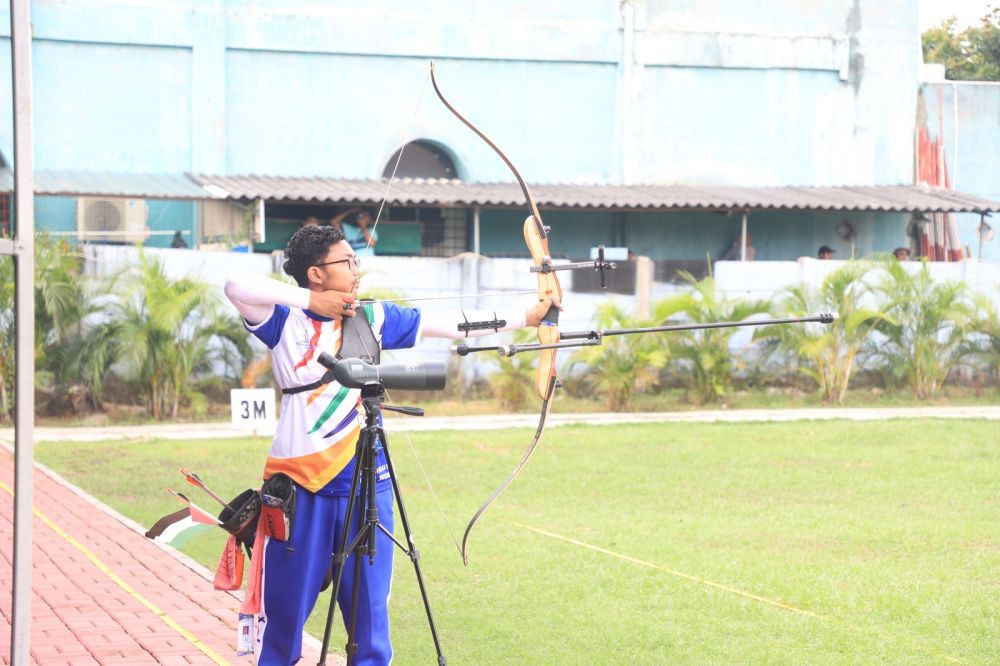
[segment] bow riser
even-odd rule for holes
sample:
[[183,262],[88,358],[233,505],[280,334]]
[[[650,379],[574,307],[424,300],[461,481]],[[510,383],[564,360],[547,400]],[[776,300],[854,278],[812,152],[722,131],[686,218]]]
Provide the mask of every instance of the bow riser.
[[[544,227],[533,214],[525,220],[523,228],[524,237],[535,266],[542,266],[551,262],[548,246],[548,239]],[[556,371],[556,351],[552,349],[542,350],[539,358],[535,384],[540,399],[545,400],[549,397],[555,385]],[[544,316],[537,330],[537,337],[540,344],[550,344],[559,342],[560,336],[558,327],[559,309],[553,305]],[[549,273],[537,273],[538,293],[539,302],[550,299],[562,302],[562,288],[554,272]]]

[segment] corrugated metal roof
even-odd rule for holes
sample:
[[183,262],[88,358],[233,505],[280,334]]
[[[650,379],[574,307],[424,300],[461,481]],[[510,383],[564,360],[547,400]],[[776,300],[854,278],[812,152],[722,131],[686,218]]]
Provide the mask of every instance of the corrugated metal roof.
[[[542,184],[530,186],[539,206],[548,209],[601,210],[783,210],[923,212],[1000,212],[1000,203],[959,192],[914,185],[838,187],[741,187],[719,186]],[[187,200],[224,198],[249,200],[261,198],[273,201],[378,204],[386,194],[387,181],[328,178],[294,178],[271,176],[219,176],[159,173],[130,173],[39,170],[35,173],[36,194],[71,196],[97,196]],[[456,180],[403,178],[394,180],[386,203],[399,206],[448,206],[522,207],[525,203],[517,183],[470,183]],[[9,168],[0,169],[0,192],[11,192],[13,184]]]
[[[548,209],[635,210],[800,210],[914,212],[1000,212],[1000,203],[958,192],[915,185],[851,187],[736,187],[720,186],[543,184],[530,186],[539,206]],[[386,194],[387,181],[326,178],[294,178],[263,176],[221,176],[191,175],[198,183],[225,191],[229,198],[287,201],[378,204]],[[470,206],[519,207],[524,205],[523,195],[516,183],[469,183],[456,180],[445,180],[404,178],[393,181],[386,203],[407,206]]]
[[[197,183],[183,173],[136,173],[63,170],[35,170],[34,177],[35,194],[63,196],[126,197],[132,198],[186,200],[208,199],[215,198]],[[13,190],[13,181],[0,178],[0,191],[9,192]]]

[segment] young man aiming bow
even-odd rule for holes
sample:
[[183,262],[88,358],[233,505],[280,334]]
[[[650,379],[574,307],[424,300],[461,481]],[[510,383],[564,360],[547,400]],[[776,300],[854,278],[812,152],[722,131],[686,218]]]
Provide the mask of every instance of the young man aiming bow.
[[[524,312],[452,312],[431,314],[385,302],[357,303],[360,280],[359,259],[339,228],[311,225],[299,229],[288,242],[283,270],[299,284],[295,287],[263,276],[235,276],[226,281],[225,294],[241,314],[246,328],[269,348],[274,378],[283,391],[279,422],[263,471],[265,481],[278,473],[288,475],[297,487],[291,535],[287,542],[268,537],[253,557],[263,557],[260,611],[257,615],[256,656],[259,664],[293,664],[301,657],[301,631],[315,604],[342,534],[353,469],[355,448],[364,416],[360,404],[360,390],[340,386],[335,380],[322,383],[326,369],[317,361],[321,352],[344,357],[357,350],[410,348],[422,337],[464,338],[524,327],[536,327],[553,302],[545,300]],[[392,657],[388,620],[388,602],[394,545],[380,532],[374,566],[362,565],[356,633],[358,650],[353,659],[356,664],[388,665]],[[393,523],[393,493],[383,454],[379,453],[376,502],[381,522],[391,531]],[[344,575],[337,600],[345,620],[350,611],[353,577]],[[459,325],[491,319],[489,328],[470,331]],[[343,569],[352,572],[355,554],[351,554]]]

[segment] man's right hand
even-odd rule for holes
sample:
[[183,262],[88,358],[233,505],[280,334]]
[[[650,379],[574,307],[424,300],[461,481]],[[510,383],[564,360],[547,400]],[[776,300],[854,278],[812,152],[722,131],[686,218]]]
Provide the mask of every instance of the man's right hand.
[[345,317],[354,317],[356,313],[354,306],[356,299],[353,293],[329,290],[325,291],[310,291],[309,310],[319,315],[331,318],[338,321]]

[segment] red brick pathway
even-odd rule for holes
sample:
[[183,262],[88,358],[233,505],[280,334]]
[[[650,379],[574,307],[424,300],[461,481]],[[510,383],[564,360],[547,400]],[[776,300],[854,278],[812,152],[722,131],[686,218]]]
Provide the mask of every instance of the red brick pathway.
[[[235,596],[214,590],[200,572],[143,537],[138,527],[114,516],[105,507],[65,486],[36,467],[34,478],[33,564],[31,617],[31,663],[48,665],[127,664],[137,666],[147,664],[181,665],[223,663],[252,663],[252,657],[234,657],[235,620],[239,603]],[[0,573],[0,664],[10,664],[13,527],[13,456],[0,448]],[[316,663],[318,650],[308,650],[300,664]]]

